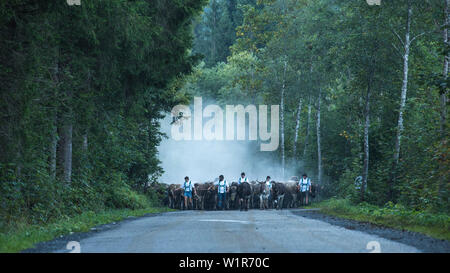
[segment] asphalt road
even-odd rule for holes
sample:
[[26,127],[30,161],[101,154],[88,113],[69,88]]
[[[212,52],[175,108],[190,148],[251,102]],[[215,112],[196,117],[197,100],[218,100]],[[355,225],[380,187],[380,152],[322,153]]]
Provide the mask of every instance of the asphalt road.
[[[350,230],[321,221],[295,215],[289,210],[278,211],[274,210],[263,211],[257,210],[250,210],[246,212],[236,211],[181,211],[165,213],[154,217],[145,217],[125,222],[112,229],[99,232],[79,241],[81,253],[94,252],[125,252],[129,253],[142,252],[146,253],[150,252],[167,253],[173,252],[208,253],[222,252],[231,253],[262,252],[283,252],[306,253],[338,252],[365,253],[378,250],[382,252],[419,252],[417,248],[355,230]],[[56,252],[69,252],[65,248]]]

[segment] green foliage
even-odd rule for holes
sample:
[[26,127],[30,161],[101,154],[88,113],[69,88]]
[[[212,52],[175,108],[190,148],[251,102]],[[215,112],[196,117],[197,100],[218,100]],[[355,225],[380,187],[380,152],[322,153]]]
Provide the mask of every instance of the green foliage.
[[0,226],[8,226],[17,221],[24,221],[30,224],[45,223],[66,216],[73,216],[89,210],[96,211],[111,208],[139,209],[161,204],[161,197],[147,186],[159,177],[163,171],[159,165],[157,147],[163,137],[159,128],[159,121],[164,113],[188,97],[180,91],[180,77],[189,73],[199,58],[189,52],[193,44],[192,23],[207,1],[202,0],[178,1],[169,0],[145,1],[106,0],[84,1],[81,6],[70,6],[64,1],[3,1],[0,5]]
[[389,227],[404,229],[423,233],[441,239],[450,240],[450,235],[448,231],[450,227],[450,215],[443,213],[435,213],[424,210],[415,210],[409,209],[400,204],[395,204],[391,202],[387,202],[384,206],[376,206],[365,202],[357,204],[351,203],[349,200],[333,198],[314,205],[321,208],[321,212],[349,219],[369,222]]
[[240,7],[243,5],[254,2],[254,0],[210,0],[208,5],[205,7],[201,17],[197,21],[194,27],[195,38],[194,43],[193,52],[204,56],[204,60],[206,67],[211,67],[220,62],[225,62],[230,54],[230,46],[232,46],[236,38],[236,28],[242,23],[243,15]]
[[93,227],[100,225],[122,220],[131,216],[141,216],[150,213],[156,213],[168,211],[170,209],[164,208],[148,208],[146,209],[133,210],[125,209],[105,210],[96,212],[92,211],[86,211],[73,217],[62,217],[56,221],[52,221],[45,224],[31,225],[26,222],[17,221],[14,225],[7,228],[7,231],[0,233],[0,253],[10,253],[17,252],[34,246],[34,244],[50,240],[59,236],[68,234],[72,232],[87,232]]
[[[403,114],[404,124],[400,148],[400,158],[395,182],[392,177],[393,167],[393,153],[397,134],[400,99],[403,75],[403,44],[398,39],[404,39],[407,10],[407,1],[384,1],[381,6],[369,6],[365,1],[295,0],[259,0],[238,5],[243,19],[236,28],[235,39],[226,62],[222,56],[220,62],[211,60],[210,55],[205,58],[207,65],[198,66],[193,74],[187,78],[186,93],[207,97],[222,104],[281,104],[280,91],[285,85],[285,110],[284,114],[286,153],[288,159],[298,172],[307,171],[315,181],[318,163],[316,125],[318,92],[322,90],[322,114],[321,143],[323,172],[322,191],[323,197],[335,196],[355,201],[361,200],[361,194],[355,186],[355,179],[363,175],[365,110],[366,101],[370,101],[369,118],[369,161],[368,179],[364,199],[372,204],[381,206],[390,201],[415,209],[449,212],[448,158],[447,133],[441,131],[440,110],[440,95],[448,90],[446,82],[450,78],[442,74],[442,64],[446,50],[441,31],[436,25],[442,24],[443,3],[438,1],[412,1],[413,17],[411,28],[411,50],[409,58],[409,72],[406,108]],[[293,150],[298,105],[300,100],[304,103],[300,117],[296,155]],[[202,32],[196,32],[196,41],[212,42],[211,37]],[[206,10],[201,24],[210,23],[210,10]],[[280,149],[267,155],[281,159]],[[227,13],[218,8],[218,17],[227,17]],[[211,6],[222,1],[209,1]],[[312,110],[308,121],[308,105]],[[223,42],[217,37],[216,42],[222,46]],[[208,46],[198,52],[208,52]],[[365,97],[370,87],[371,97]]]
[[120,176],[115,176],[111,178],[109,186],[105,192],[104,196],[105,200],[105,204],[107,207],[114,208],[142,209],[148,207],[149,203],[146,196],[140,195],[135,192],[131,190],[130,186],[123,182]]

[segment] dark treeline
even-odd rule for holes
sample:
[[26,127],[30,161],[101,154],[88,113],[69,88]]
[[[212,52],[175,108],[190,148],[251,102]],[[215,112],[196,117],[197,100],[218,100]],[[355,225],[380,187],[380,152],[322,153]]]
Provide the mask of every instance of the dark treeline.
[[[211,98],[221,104],[280,104],[280,148],[273,156],[279,158],[282,168],[286,168],[285,178],[305,170],[314,170],[313,179],[323,186],[326,195],[341,197],[383,205],[390,201],[412,208],[448,211],[448,127],[447,112],[449,44],[448,40],[449,0],[382,0],[380,6],[369,6],[366,0],[264,0],[246,1],[211,0],[195,26],[196,33],[194,51],[204,54],[204,60],[187,79],[186,92]],[[297,173],[287,173],[291,165],[298,166]],[[232,26],[236,30],[230,35]]]
[[155,181],[161,172],[156,148],[161,138],[158,121],[163,113],[178,103],[186,101],[186,97],[178,92],[178,78],[190,71],[199,58],[189,53],[193,42],[192,21],[206,3],[202,0],[159,0],[143,1],[108,0],[82,1],[80,6],[69,6],[65,0],[52,1],[8,0],[0,2],[0,216],[3,223],[23,219],[45,222],[55,217],[105,208],[135,208],[147,206],[149,200],[156,200],[155,196],[147,197],[141,193],[155,194],[147,190],[149,181]]

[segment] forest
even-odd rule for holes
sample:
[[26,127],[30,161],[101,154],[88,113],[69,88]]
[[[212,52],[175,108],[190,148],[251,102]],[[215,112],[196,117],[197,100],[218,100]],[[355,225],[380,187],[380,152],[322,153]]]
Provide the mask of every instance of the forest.
[[389,202],[416,209],[448,211],[448,149],[447,144],[448,40],[448,1],[382,1],[381,5],[368,5],[367,1],[293,0],[243,0],[227,1],[211,0],[196,23],[193,52],[204,54],[204,59],[187,78],[187,82],[182,89],[187,93],[212,98],[220,104],[280,104],[280,146],[274,156],[280,160],[281,168],[300,161],[299,171],[306,169],[315,170],[315,179],[324,189],[323,193],[328,197],[347,198],[357,203],[363,201],[382,206]]
[[301,168],[315,170],[315,181],[323,187],[323,196],[349,199],[354,203],[365,202],[375,205],[398,204],[416,210],[449,213],[449,196],[448,121],[447,116],[449,47],[449,0],[382,0],[380,5],[370,5],[364,0],[90,0],[82,0],[80,6],[70,6],[64,1],[7,0],[0,2],[0,231],[16,222],[45,223],[61,217],[110,208],[136,209],[159,205],[162,195],[155,187],[164,170],[160,164],[157,147],[165,136],[160,129],[160,121],[176,104],[189,104],[195,95],[210,99],[220,104],[257,104],[280,105],[280,142],[278,150],[269,153],[283,167],[301,162]]
[[97,211],[107,208],[142,208],[158,201],[157,193],[149,189],[149,181],[155,181],[162,172],[155,149],[163,136],[159,131],[159,118],[175,104],[185,101],[186,97],[178,92],[177,80],[190,72],[201,57],[189,53],[193,41],[192,22],[206,4],[204,0],[112,1],[82,1],[81,5],[69,5],[64,1],[7,1],[0,2],[0,216],[3,227],[15,222],[45,223],[65,215],[72,216],[87,211]]

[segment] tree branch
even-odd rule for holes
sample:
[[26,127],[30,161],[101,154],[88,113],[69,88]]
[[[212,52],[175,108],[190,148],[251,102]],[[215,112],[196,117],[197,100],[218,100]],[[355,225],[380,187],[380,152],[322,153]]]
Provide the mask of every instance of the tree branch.
[[404,47],[405,45],[405,44],[403,40],[400,36],[395,30],[391,28],[391,30],[396,36],[399,40]]
[[398,48],[398,46],[397,48],[393,42],[392,45],[397,52],[402,58],[403,56],[403,54],[401,52]]

